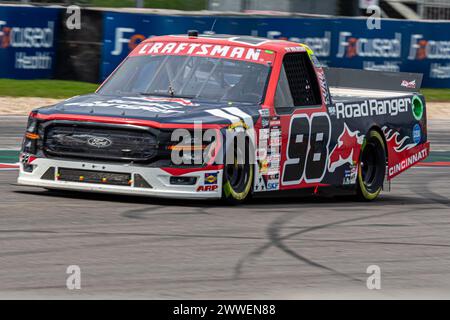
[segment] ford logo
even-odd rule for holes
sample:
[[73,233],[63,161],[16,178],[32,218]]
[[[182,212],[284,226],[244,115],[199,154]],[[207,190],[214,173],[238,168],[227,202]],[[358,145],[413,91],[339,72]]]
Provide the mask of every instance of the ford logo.
[[109,139],[101,137],[92,137],[88,139],[87,143],[91,146],[98,148],[104,148],[108,147],[112,145],[112,141]]

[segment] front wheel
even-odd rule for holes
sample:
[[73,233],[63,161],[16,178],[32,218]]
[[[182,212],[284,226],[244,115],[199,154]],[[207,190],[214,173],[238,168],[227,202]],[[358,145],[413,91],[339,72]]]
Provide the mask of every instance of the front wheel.
[[248,145],[245,147],[234,147],[234,163],[225,163],[223,177],[223,199],[230,204],[239,204],[245,202],[250,196],[253,183],[254,167],[249,160]]
[[370,201],[374,200],[378,197],[382,190],[384,182],[386,169],[386,147],[383,138],[378,132],[373,130],[369,132],[369,134],[366,139],[361,150],[358,174],[357,189],[357,194],[360,200]]

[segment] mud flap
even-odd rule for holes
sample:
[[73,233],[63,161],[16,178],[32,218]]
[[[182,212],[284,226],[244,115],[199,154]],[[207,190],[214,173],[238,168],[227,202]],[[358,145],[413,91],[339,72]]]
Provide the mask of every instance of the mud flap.
[[388,170],[388,166],[386,166],[385,178],[384,179],[382,190],[387,192],[391,192],[391,180],[389,178]]

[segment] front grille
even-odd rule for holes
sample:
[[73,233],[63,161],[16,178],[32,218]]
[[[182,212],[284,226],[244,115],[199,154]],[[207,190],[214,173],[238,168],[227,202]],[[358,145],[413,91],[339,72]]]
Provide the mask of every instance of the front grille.
[[74,157],[88,159],[102,159],[122,161],[148,161],[156,157],[158,153],[158,144],[157,137],[151,132],[147,130],[117,128],[111,127],[97,127],[74,125],[63,125],[57,124],[46,127],[43,149],[47,155],[61,157]]
[[99,184],[121,186],[131,186],[131,174],[125,173],[103,172],[98,171],[82,170],[73,169],[65,168],[60,168],[57,177],[58,181],[76,182],[83,183]]

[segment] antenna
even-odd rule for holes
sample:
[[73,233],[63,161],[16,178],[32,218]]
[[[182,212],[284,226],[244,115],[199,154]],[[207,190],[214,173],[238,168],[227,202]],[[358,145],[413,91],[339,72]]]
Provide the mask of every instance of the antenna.
[[216,24],[217,20],[217,19],[216,17],[213,23],[210,31],[209,32],[210,34],[214,34],[215,32],[214,33],[214,28]]

